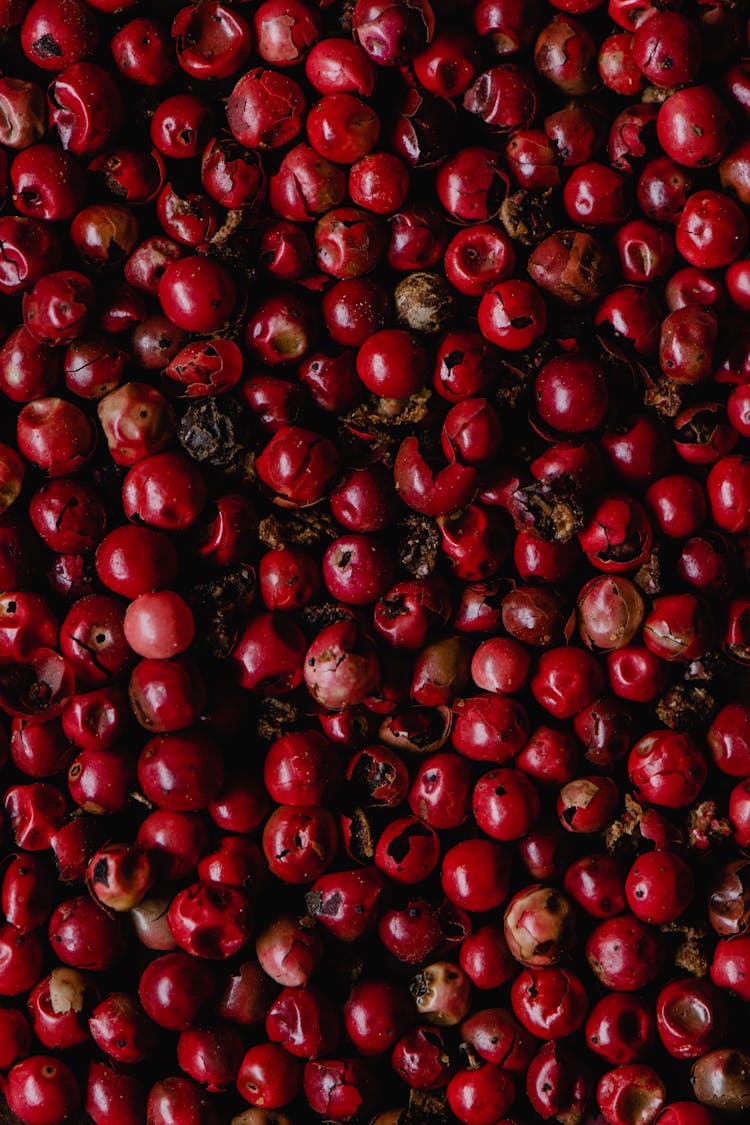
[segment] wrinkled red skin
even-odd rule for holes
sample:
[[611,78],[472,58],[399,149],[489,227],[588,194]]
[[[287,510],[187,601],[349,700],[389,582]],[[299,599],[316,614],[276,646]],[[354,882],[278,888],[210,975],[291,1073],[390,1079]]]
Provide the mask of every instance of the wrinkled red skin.
[[204,0],[199,6],[182,8],[176,15],[173,21],[171,31],[179,64],[190,77],[197,79],[223,79],[233,76],[242,69],[250,54],[252,43],[251,29],[244,17],[227,5]]
[[591,105],[572,102],[565,107],[548,116],[544,121],[544,130],[564,166],[577,166],[592,158],[606,138],[606,118]]
[[184,247],[195,250],[204,249],[219,230],[221,213],[219,207],[208,195],[198,192],[181,192],[170,182],[164,186],[157,199],[156,206],[158,221],[164,233]]
[[593,38],[587,28],[579,21],[565,15],[556,14],[540,33],[534,46],[534,61],[537,71],[563,92],[570,95],[581,95],[589,92],[595,84],[595,65],[596,47]]
[[428,0],[398,0],[394,3],[389,0],[358,0],[353,12],[352,21],[354,37],[377,65],[389,67],[399,65],[406,62],[431,41],[434,29],[434,16]]
[[301,130],[306,109],[306,100],[300,85],[287,76],[264,68],[257,68],[246,73],[237,83],[229,98],[227,105],[227,118],[231,132],[239,143],[248,148],[273,149],[286,144],[297,136]]
[[160,281],[169,264],[183,256],[183,248],[175,241],[163,235],[155,235],[141,242],[125,262],[124,275],[128,284],[154,296],[158,295]]
[[221,960],[239,951],[248,942],[252,930],[249,899],[245,892],[222,884],[206,883],[197,883],[178,893],[172,901],[168,914],[170,928],[179,946],[193,956],[213,960]]
[[357,44],[347,39],[326,38],[312,46],[305,60],[305,73],[309,82],[320,94],[347,93],[369,97],[373,92],[375,76],[375,67],[366,52]]
[[355,871],[327,874],[316,880],[306,898],[308,912],[339,939],[345,942],[351,942],[376,925],[383,908],[385,882],[380,872],[375,867],[365,867]]
[[421,1027],[414,1032],[401,1038],[395,1045],[391,1059],[392,1064],[397,1073],[409,1086],[421,1089],[438,1089],[446,1085],[450,1076],[450,1063],[442,1035],[438,1029]]
[[182,1077],[171,1077],[156,1082],[149,1093],[146,1107],[147,1119],[155,1125],[167,1125],[176,1120],[207,1125],[217,1125],[216,1115],[207,1095],[198,1084],[190,1079]]
[[266,1033],[273,1042],[281,1043],[290,1054],[305,1059],[328,1054],[335,1050],[340,1036],[340,1025],[338,1016],[326,995],[315,987],[303,988],[284,988],[268,1009],[265,1019]]
[[49,937],[59,959],[67,964],[83,970],[99,971],[110,968],[125,952],[125,937],[118,918],[106,913],[87,896],[68,900],[56,908],[49,921]]
[[[658,114],[657,106],[648,104],[629,106],[620,112],[611,125],[607,145],[608,154],[613,167],[621,172],[632,173],[639,170],[641,159],[647,155],[647,140]],[[648,210],[642,203],[643,211]]]
[[388,263],[392,268],[401,271],[427,269],[439,262],[450,237],[444,218],[437,209],[416,205],[409,208],[405,208],[390,217],[389,224],[390,228],[388,245],[386,255]]
[[289,222],[279,222],[264,228],[261,237],[260,247],[261,265],[265,272],[282,281],[298,280],[308,273],[312,264],[312,249],[309,240],[300,228]]
[[592,1051],[614,1065],[625,1065],[647,1057],[655,1042],[655,1023],[652,1010],[641,997],[625,992],[607,994],[594,1005],[586,1021],[585,1034],[587,1045]]
[[473,760],[494,762],[501,765],[511,760],[523,746],[529,733],[529,719],[525,709],[518,701],[487,694],[458,699],[453,706],[454,720],[451,741],[453,745],[462,755]]
[[531,190],[541,190],[560,185],[559,161],[557,153],[547,135],[540,129],[523,129],[515,132],[507,143],[505,151],[510,168],[518,185]]
[[689,736],[670,731],[657,731],[639,740],[632,749],[628,761],[628,768],[631,780],[645,799],[668,808],[679,808],[687,806],[699,793],[707,774],[706,761],[700,750]]
[[518,50],[531,44],[539,27],[540,19],[539,7],[537,3],[527,4],[518,3],[513,0],[481,0],[474,6],[473,13],[474,26],[481,37],[488,39],[494,52],[498,55],[514,54]]
[[628,573],[644,563],[652,545],[652,529],[646,512],[638,502],[625,495],[614,495],[607,499],[596,511],[591,521],[578,535],[579,541],[590,563],[606,573]]
[[121,124],[124,113],[123,99],[119,87],[109,73],[97,64],[89,62],[77,62],[58,73],[48,93],[50,121],[56,128],[64,149],[76,156],[87,158],[94,157],[109,145]]
[[694,594],[668,596],[655,599],[651,611],[645,618],[643,636],[646,646],[656,655],[669,661],[687,661],[703,656],[709,648],[713,635],[713,624],[704,603]]
[[657,932],[628,913],[601,922],[591,934],[586,944],[586,954],[591,969],[604,986],[617,991],[628,992],[638,991],[651,981],[658,973],[664,957],[664,951]]
[[166,83],[176,75],[178,69],[173,55],[168,26],[160,21],[146,17],[135,17],[115,34],[111,42],[112,55],[116,66],[123,76],[140,85],[157,87]]
[[688,84],[693,81],[700,67],[702,52],[701,36],[695,25],[678,12],[655,12],[653,20],[646,21],[636,29],[633,42],[633,56],[647,79],[655,85],[666,88]]
[[[228,493],[218,498],[209,508],[210,519],[199,527],[197,539],[197,550],[199,555],[208,560],[214,561],[219,567],[241,562],[247,555],[250,543],[257,529],[258,521],[254,507],[246,496],[235,493]],[[162,585],[170,585],[168,580],[158,583]]]
[[635,1063],[616,1068],[603,1075],[597,1086],[597,1102],[610,1119],[619,1122],[626,1118],[631,1104],[636,1101],[645,1108],[646,1112],[654,1116],[659,1113],[665,1102],[666,1088],[661,1078],[653,1068],[641,1063]]
[[644,87],[644,76],[634,57],[632,37],[626,33],[617,32],[608,36],[601,44],[598,57],[598,68],[601,79],[608,88],[625,96],[636,93]]
[[179,656],[170,660],[156,659],[140,660],[131,673],[129,688],[129,697],[132,709],[140,725],[150,732],[157,733],[172,732],[193,725],[201,715],[206,701],[205,681],[190,657]]
[[48,345],[36,340],[22,324],[11,333],[0,348],[0,388],[11,401],[24,403],[49,395],[53,390],[59,378],[59,365],[58,354]]
[[150,152],[135,152],[124,149],[115,149],[109,152],[100,154],[88,166],[89,172],[99,173],[102,183],[112,195],[121,196],[127,203],[140,204],[151,202],[163,188],[166,174],[165,164],[160,152],[153,148]]
[[429,94],[412,85],[408,87],[401,105],[401,112],[391,130],[391,143],[401,157],[414,168],[432,168],[441,164],[450,155],[450,142],[455,132],[455,108],[446,100]]
[[278,502],[290,507],[303,507],[320,502],[338,469],[338,454],[330,440],[314,432],[299,427],[287,426],[277,432],[259,456],[256,463],[261,480],[278,494]]
[[676,1058],[697,1058],[718,1046],[722,1040],[726,1026],[726,1011],[722,996],[711,984],[703,980],[689,981],[674,981],[664,987],[658,995],[656,1007],[656,1024],[658,1035],[667,1051]]
[[307,1063],[304,1070],[303,1089],[309,1105],[318,1113],[327,1115],[334,1121],[347,1122],[356,1118],[360,1111],[365,1110],[371,1106],[374,1093],[374,1080],[368,1065],[359,1058],[337,1058],[339,1059],[312,1060]]
[[118,1125],[137,1125],[143,1118],[146,1111],[146,1089],[139,1080],[128,1074],[121,1074],[103,1063],[93,1062],[89,1066],[85,1098],[85,1111],[97,1125],[104,1125],[108,1121],[114,1121],[117,1114]]
[[441,549],[448,560],[455,576],[462,580],[475,581],[495,576],[501,569],[508,552],[507,529],[500,513],[479,504],[470,504],[462,513],[453,517],[438,516],[441,538]]
[[54,893],[52,869],[41,856],[32,853],[27,855],[15,857],[7,866],[2,882],[2,908],[6,921],[17,928],[21,934],[29,933],[46,922],[54,907]]
[[454,219],[474,223],[487,221],[496,209],[495,196],[503,197],[505,193],[505,182],[498,163],[497,154],[488,148],[475,147],[461,150],[441,167],[436,180],[436,188],[440,201]]
[[566,1037],[583,1025],[588,1009],[588,1001],[581,979],[566,969],[553,967],[549,968],[524,968],[511,985],[511,1003],[514,1015],[527,1031],[540,1038],[557,1040]]
[[479,476],[473,467],[450,464],[434,472],[421,453],[418,438],[405,438],[400,447],[394,465],[396,489],[407,505],[422,514],[433,516],[447,515],[465,506],[471,499],[477,488]]
[[275,809],[264,828],[262,844],[267,864],[271,873],[284,882],[296,885],[310,883],[319,877],[330,867],[334,857],[338,840],[337,828],[333,815],[324,808],[314,807],[299,808],[289,805],[282,805]]
[[509,63],[482,72],[463,97],[463,108],[481,118],[487,125],[494,128],[513,131],[528,127],[535,116],[536,104],[536,93],[532,79],[521,69]]
[[570,1115],[573,1120],[578,1119],[590,1096],[588,1076],[578,1068],[571,1053],[565,1046],[551,1042],[543,1045],[531,1061],[527,1075],[527,1094],[532,1107],[544,1118],[554,1115]]
[[234,648],[233,658],[239,665],[241,686],[261,694],[277,694],[291,691],[302,682],[302,662],[306,644],[304,636],[295,624],[276,614],[263,614],[251,620]]

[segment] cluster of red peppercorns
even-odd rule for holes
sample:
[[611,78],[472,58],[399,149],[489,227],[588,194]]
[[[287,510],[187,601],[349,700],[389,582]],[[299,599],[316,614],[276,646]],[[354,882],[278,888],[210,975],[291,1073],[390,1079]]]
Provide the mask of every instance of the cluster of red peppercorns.
[[750,80],[748,12],[731,0],[0,0],[0,750],[3,848],[0,872],[0,1090],[21,1125],[537,1125],[718,1125],[750,1116],[750,586]]

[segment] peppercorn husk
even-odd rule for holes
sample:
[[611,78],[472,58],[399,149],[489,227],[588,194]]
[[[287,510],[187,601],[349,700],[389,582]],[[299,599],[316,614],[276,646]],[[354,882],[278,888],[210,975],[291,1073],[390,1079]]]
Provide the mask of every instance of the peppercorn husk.
[[330,626],[340,621],[347,620],[357,620],[353,610],[338,602],[327,602],[309,605],[303,608],[301,612],[301,624],[313,635]]
[[409,1105],[402,1117],[400,1125],[451,1125],[455,1120],[448,1107],[445,1094],[441,1092],[413,1090],[410,1093]]
[[702,978],[707,976],[710,964],[705,930],[701,928],[679,923],[668,923],[660,927],[663,933],[679,935],[679,939],[673,954],[673,959],[675,966],[682,969],[696,977]]
[[540,193],[535,193],[521,189],[507,196],[500,207],[499,216],[508,236],[526,246],[535,246],[553,233],[555,226],[555,218],[552,206],[552,189]]
[[259,701],[256,723],[256,728],[259,736],[263,741],[272,742],[286,732],[293,729],[300,717],[300,708],[286,699],[269,696]]
[[342,819],[348,826],[348,849],[357,862],[364,864],[371,863],[374,857],[377,835],[373,830],[371,813],[359,806],[356,806],[342,814]]
[[576,496],[570,490],[564,477],[548,482],[536,482],[518,489],[514,494],[514,499],[522,510],[528,513],[530,525],[541,538],[549,541],[566,542],[584,525],[585,514]]
[[196,618],[196,638],[215,659],[224,659],[229,656],[235,644],[241,623],[252,602],[255,588],[255,573],[250,566],[237,566],[211,580],[194,584],[187,593],[187,599]]
[[455,304],[451,287],[445,278],[435,273],[424,271],[417,271],[406,276],[397,286],[394,296],[397,320],[405,327],[417,332],[426,333],[435,333],[443,331],[453,316]]
[[683,402],[679,386],[666,376],[657,380],[652,380],[644,392],[644,404],[648,407],[654,409],[659,416],[666,419],[673,419],[682,408]]
[[178,427],[178,438],[185,452],[196,462],[208,464],[217,468],[231,469],[239,464],[247,448],[247,421],[245,413],[234,398],[223,396],[205,398],[190,404],[186,409]]
[[434,572],[438,559],[440,543],[440,535],[435,521],[429,517],[415,513],[407,515],[397,523],[398,545],[398,556],[400,564],[415,578],[425,578]]
[[350,441],[354,438],[365,438],[369,445],[375,439],[385,448],[400,442],[405,434],[402,428],[415,426],[424,421],[429,412],[431,392],[424,389],[406,399],[387,399],[372,395],[342,418],[340,433],[341,441]]
[[688,845],[703,851],[731,836],[732,830],[729,821],[719,813],[716,803],[711,800],[704,800],[690,810],[687,820],[687,839]]
[[661,576],[661,563],[659,549],[655,548],[649,555],[645,562],[638,569],[633,577],[635,583],[647,596],[653,596],[660,593],[662,589]]
[[319,546],[335,539],[339,534],[332,516],[325,512],[310,509],[298,512],[290,512],[283,515],[270,515],[260,521],[258,532],[259,540],[266,546],[273,549],[280,549],[293,546]]
[[672,730],[688,731],[706,722],[715,709],[715,698],[704,688],[695,685],[675,684],[664,693],[656,704],[656,713],[661,722]]

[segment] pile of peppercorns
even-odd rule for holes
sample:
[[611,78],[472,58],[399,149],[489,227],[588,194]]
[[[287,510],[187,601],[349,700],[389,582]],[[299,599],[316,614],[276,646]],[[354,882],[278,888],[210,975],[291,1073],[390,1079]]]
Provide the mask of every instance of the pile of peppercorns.
[[0,881],[0,1088],[22,1125],[536,1125],[718,1125],[750,1117],[750,446],[750,29],[746,7],[731,0],[0,0],[0,754],[3,812]]

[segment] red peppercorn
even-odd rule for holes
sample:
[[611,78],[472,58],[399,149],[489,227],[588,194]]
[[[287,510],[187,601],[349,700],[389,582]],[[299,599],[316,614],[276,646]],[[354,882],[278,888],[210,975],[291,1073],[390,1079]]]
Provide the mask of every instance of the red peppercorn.
[[726,1024],[726,1010],[720,993],[707,981],[687,978],[670,982],[659,993],[656,1006],[656,1026],[659,1037],[666,1050],[676,1058],[696,1058],[717,1047],[723,1036]]
[[706,761],[699,748],[688,735],[673,731],[663,730],[650,733],[642,738],[633,746],[628,759],[628,770],[630,778],[640,796],[651,803],[670,808],[684,808],[696,798],[706,780],[707,768]]
[[597,1102],[605,1114],[607,1119],[615,1125],[625,1125],[631,1115],[630,1107],[636,1100],[645,1120],[654,1120],[665,1104],[666,1088],[661,1078],[653,1068],[642,1063],[632,1063],[617,1067],[603,1075],[597,1086]]
[[528,1032],[541,1038],[556,1039],[564,1038],[578,1030],[585,1020],[588,1009],[588,1000],[581,980],[569,970],[557,967],[543,968],[532,968],[526,967],[516,978],[511,987],[511,1003],[514,1015]]
[[652,1009],[641,997],[625,992],[613,992],[606,995],[597,1002],[591,1010],[585,1024],[585,1035],[587,1046],[595,1053],[614,1065],[623,1065],[637,1061],[647,1056],[655,1041],[654,1019]]
[[8,1074],[5,1094],[11,1111],[15,1113],[28,1125],[53,1125],[74,1113],[78,1108],[80,1101],[80,1092],[75,1076],[66,1063],[51,1056],[32,1055],[17,1063]]
[[689,905],[694,896],[694,882],[690,869],[680,856],[670,851],[645,852],[633,865],[627,875],[625,888],[628,904],[633,913],[643,921],[655,924],[675,921]]
[[606,988],[623,992],[638,991],[655,978],[660,969],[664,953],[656,932],[630,914],[623,914],[601,922],[592,932],[586,944],[586,954],[591,970]]

